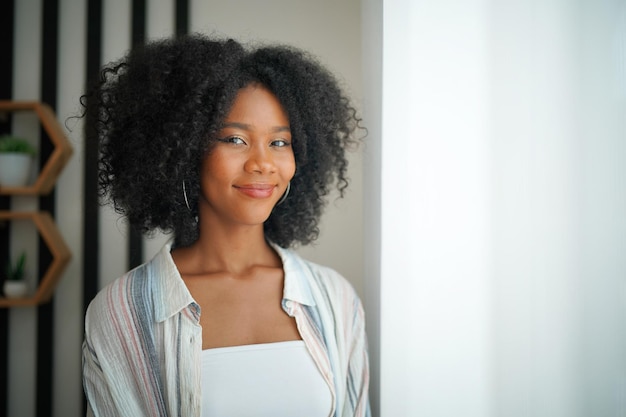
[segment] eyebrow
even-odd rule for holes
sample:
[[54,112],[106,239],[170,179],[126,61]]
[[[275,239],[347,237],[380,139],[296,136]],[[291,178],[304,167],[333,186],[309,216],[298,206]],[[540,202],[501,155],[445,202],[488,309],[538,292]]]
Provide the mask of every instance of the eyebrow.
[[[250,129],[251,131],[251,125],[243,123],[235,122],[227,122],[229,123],[224,123],[221,127],[222,129],[227,128],[235,128],[249,131]],[[289,126],[276,126],[271,129],[272,133],[286,132],[290,132],[291,130]]]

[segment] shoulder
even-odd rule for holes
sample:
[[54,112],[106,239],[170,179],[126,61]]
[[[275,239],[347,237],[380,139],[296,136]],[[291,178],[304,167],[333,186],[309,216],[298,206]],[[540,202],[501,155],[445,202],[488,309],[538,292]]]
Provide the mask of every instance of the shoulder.
[[302,258],[298,255],[296,255],[311,273],[311,275],[319,286],[327,291],[339,294],[348,294],[356,297],[356,293],[352,285],[344,276],[334,269],[330,267],[316,263],[312,261]]
[[102,288],[90,303],[87,309],[85,319],[85,329],[86,335],[96,337],[97,334],[105,334],[101,337],[106,337],[106,333],[117,334],[124,334],[138,328],[146,328],[157,321],[157,317],[164,316],[163,307],[156,304],[166,304],[173,294],[168,283],[175,267],[171,261],[168,244],[150,260],[125,273]]
[[149,261],[139,266],[113,281],[102,289],[91,302],[87,310],[85,320],[85,329],[87,333],[94,331],[109,331],[114,324],[120,329],[146,328],[153,324],[165,321],[191,304],[193,300],[181,277],[171,257],[169,243]]
[[[85,320],[86,332],[90,333],[94,331],[108,331],[112,325],[118,326],[124,324],[128,325],[130,323],[129,318],[135,315],[136,309],[145,304],[148,298],[149,291],[145,291],[145,285],[148,276],[146,263],[126,273],[122,276],[116,279],[101,289],[90,303],[87,310]],[[138,287],[144,287],[143,291],[137,291]]]
[[361,302],[352,284],[341,274],[333,268],[305,259],[292,250],[286,249],[282,249],[282,255],[287,274],[292,273],[300,286],[305,287],[303,293],[309,292],[314,299],[316,304],[322,303],[330,305],[333,309],[340,308],[343,306],[351,310],[355,308],[360,308]]

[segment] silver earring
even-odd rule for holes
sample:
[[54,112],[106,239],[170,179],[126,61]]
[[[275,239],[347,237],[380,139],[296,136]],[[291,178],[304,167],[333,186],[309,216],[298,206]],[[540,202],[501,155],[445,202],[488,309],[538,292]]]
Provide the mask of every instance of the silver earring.
[[290,191],[290,181],[287,186],[286,190],[282,196],[276,204],[277,205],[279,205],[283,203],[287,198]]
[[189,211],[191,212],[191,209],[188,200],[186,192],[185,180],[182,181],[182,186],[184,198],[186,205]]
[[[185,180],[182,181],[182,186],[184,198],[186,206],[190,212],[191,214],[192,212],[192,211],[189,204],[188,198],[186,193],[186,189]],[[198,217],[197,214],[194,218],[196,225],[198,222]]]

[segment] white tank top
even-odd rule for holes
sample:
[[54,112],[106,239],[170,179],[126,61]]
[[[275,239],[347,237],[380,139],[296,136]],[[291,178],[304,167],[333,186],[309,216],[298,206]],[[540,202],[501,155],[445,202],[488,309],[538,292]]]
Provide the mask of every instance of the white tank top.
[[278,417],[283,416],[314,417],[329,417],[331,406],[331,395],[330,390],[309,353],[303,341],[280,342],[209,349],[202,351],[202,417]]

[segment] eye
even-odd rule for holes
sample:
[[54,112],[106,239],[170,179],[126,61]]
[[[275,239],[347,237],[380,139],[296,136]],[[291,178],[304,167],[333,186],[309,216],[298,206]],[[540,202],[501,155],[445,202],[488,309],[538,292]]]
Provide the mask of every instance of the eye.
[[277,147],[283,147],[290,146],[291,144],[291,142],[285,139],[276,139],[278,140],[273,140],[270,145],[270,146]]
[[245,142],[241,137],[235,136],[229,136],[224,138],[218,139],[219,142],[227,143],[231,143],[237,145],[243,145],[246,143]]

